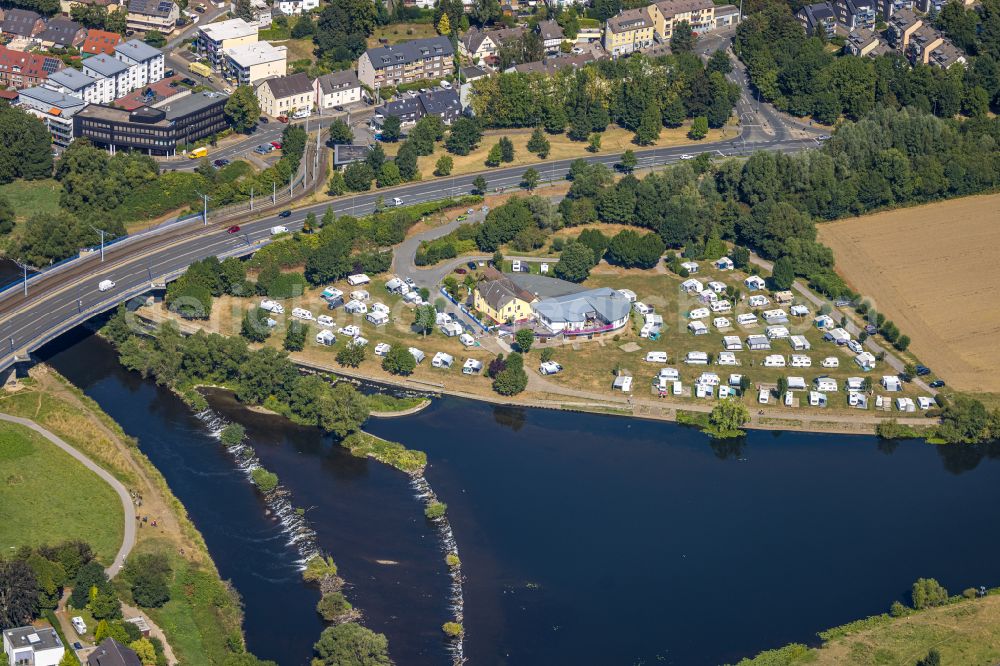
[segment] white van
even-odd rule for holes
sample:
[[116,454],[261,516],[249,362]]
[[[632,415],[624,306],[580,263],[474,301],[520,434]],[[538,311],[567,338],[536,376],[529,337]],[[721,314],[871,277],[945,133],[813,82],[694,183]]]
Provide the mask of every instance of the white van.
[[116,286],[115,282],[111,280],[104,280],[99,283],[98,288],[99,286],[99,291],[103,292],[108,291]]
[[277,235],[282,233],[286,233],[289,231],[287,227],[279,225],[277,226],[271,227],[270,232],[271,235]]
[[72,624],[78,635],[82,636],[86,633],[87,627],[81,616],[76,616],[71,619]]
[[542,363],[539,367],[539,373],[543,375],[550,375],[555,374],[559,372],[563,369],[561,365],[553,361],[548,361]]
[[667,352],[663,351],[651,351],[646,354],[645,361],[648,362],[659,363],[663,363],[667,362],[668,357]]
[[394,197],[392,200],[392,205],[397,207],[403,205],[402,199],[398,197]]

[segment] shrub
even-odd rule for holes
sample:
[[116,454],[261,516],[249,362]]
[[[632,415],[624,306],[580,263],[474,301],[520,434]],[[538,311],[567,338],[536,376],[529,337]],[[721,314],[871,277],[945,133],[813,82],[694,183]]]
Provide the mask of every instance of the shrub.
[[227,446],[234,446],[240,444],[244,439],[246,435],[245,427],[238,423],[231,423],[224,427],[220,434],[220,439],[223,444]]
[[425,508],[425,517],[431,520],[436,520],[445,516],[447,508],[446,504],[439,501],[431,501]]
[[366,347],[357,345],[346,345],[338,351],[335,358],[338,364],[345,367],[357,368],[366,358]]
[[351,612],[353,608],[344,595],[340,591],[324,593],[316,607],[317,611],[325,621],[331,622]]
[[278,485],[279,481],[277,475],[269,471],[262,467],[256,467],[251,473],[251,478],[253,482],[258,488],[262,492],[266,494],[274,490]]
[[460,559],[458,555],[454,553],[448,553],[445,558],[446,565],[451,568],[456,567],[460,565]]
[[444,633],[450,637],[454,638],[463,635],[464,629],[461,623],[453,622],[446,622],[441,626]]
[[918,610],[941,605],[947,601],[948,597],[947,590],[942,586],[933,578],[926,579],[921,577],[913,584],[912,591],[913,607]]

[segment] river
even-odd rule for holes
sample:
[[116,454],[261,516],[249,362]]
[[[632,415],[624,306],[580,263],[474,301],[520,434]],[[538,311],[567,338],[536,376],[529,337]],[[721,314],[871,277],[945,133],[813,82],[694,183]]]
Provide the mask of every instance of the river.
[[[952,591],[1000,582],[1000,567],[991,556],[1000,539],[991,528],[1000,482],[997,447],[936,447],[917,442],[885,443],[870,437],[754,432],[738,443],[713,444],[699,432],[672,424],[540,410],[503,408],[446,397],[414,417],[368,421],[368,431],[428,452],[427,479],[448,507],[466,575],[466,652],[470,664],[716,664],[793,641],[815,642],[815,631],[886,610],[894,599],[906,600],[910,584],[918,577],[935,577]],[[121,369],[106,344],[78,333],[59,342],[50,362],[116,418],[160,468],[204,535],[223,577],[231,579],[246,601],[246,630],[251,649],[284,665],[304,664],[321,626],[313,610],[317,594],[297,581],[294,553],[222,449],[173,395]],[[215,410],[246,425],[263,464],[275,471],[310,517],[322,547],[333,553],[369,626],[387,634],[399,665],[447,663],[438,628],[446,617],[446,582],[437,544],[403,475],[383,466],[349,458],[316,431],[248,411],[225,396],[212,395]]]

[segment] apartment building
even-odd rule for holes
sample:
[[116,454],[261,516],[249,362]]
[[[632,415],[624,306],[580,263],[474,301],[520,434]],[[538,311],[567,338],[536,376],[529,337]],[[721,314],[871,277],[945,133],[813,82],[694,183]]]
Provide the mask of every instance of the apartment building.
[[897,11],[904,9],[912,10],[914,5],[913,0],[881,0],[880,9],[884,21],[888,22],[893,17]]
[[910,37],[919,29],[923,26],[923,22],[912,9],[900,9],[894,13],[888,22],[887,34],[890,42],[894,48],[901,52],[905,52],[909,42]]
[[860,28],[850,32],[845,43],[845,53],[860,57],[867,56],[876,50],[880,44],[880,42],[876,34],[870,29]]
[[108,104],[115,99],[125,95],[135,89],[130,85],[134,78],[130,73],[128,65],[114,57],[105,54],[101,54],[87,59],[83,61],[83,73],[97,80],[98,92],[100,103]]
[[129,67],[128,84],[129,92],[164,79],[165,65],[164,53],[137,38],[115,46],[115,58]]
[[654,40],[654,21],[646,7],[620,11],[620,12],[606,21],[603,43],[605,49],[614,57],[625,55],[644,49],[652,45]]
[[319,77],[313,82],[314,98],[314,105],[320,109],[328,109],[360,101],[362,100],[362,91],[361,84],[354,72],[350,71],[343,71],[326,74]]
[[88,103],[79,97],[55,90],[45,86],[38,86],[20,91],[17,105],[41,120],[51,134],[54,145],[66,148],[73,139],[73,118],[76,113],[84,109]]
[[963,51],[954,46],[950,41],[946,40],[930,53],[928,64],[947,70],[954,65],[959,64],[966,64],[967,60]]
[[813,36],[813,35],[822,34],[828,38],[834,36],[837,23],[836,15],[830,4],[825,2],[804,6],[795,14],[808,35]]
[[[273,23],[272,9],[265,0],[249,0],[251,18],[250,22],[258,26],[259,29],[268,29]],[[230,12],[235,16],[237,9],[235,0],[230,3]]]
[[73,68],[65,68],[55,72],[49,76],[46,85],[56,91],[65,94],[74,96],[88,103],[108,103],[114,98],[108,99],[102,97],[103,87],[98,85],[99,80]]
[[268,42],[257,42],[226,49],[224,53],[225,60],[224,71],[226,76],[236,81],[237,85],[249,85],[267,78],[282,77],[287,74],[287,46],[274,46]]
[[459,95],[455,90],[436,89],[427,92],[401,98],[387,103],[376,109],[370,124],[374,130],[380,131],[387,117],[394,116],[399,118],[402,126],[408,126],[414,124],[425,116],[438,116],[445,125],[451,125],[462,113],[462,106]]
[[390,86],[427,79],[441,79],[454,73],[454,50],[449,39],[445,35],[431,38],[420,39],[389,46],[385,46],[369,49],[359,58],[358,69],[358,77],[361,82],[371,88]]
[[166,35],[173,31],[176,26],[180,13],[178,5],[170,0],[129,0],[126,21],[128,29],[141,32],[156,31]]
[[197,52],[207,58],[213,68],[219,70],[223,68],[225,61],[224,51],[230,49],[258,42],[258,28],[256,24],[251,24],[240,18],[237,18],[204,25],[198,30],[196,41]]
[[859,29],[874,30],[876,18],[876,10],[874,0],[833,0],[832,6],[838,22],[849,30]]
[[314,94],[312,82],[306,74],[301,72],[292,75],[265,80],[257,85],[255,92],[261,108],[261,112],[274,117],[283,116],[288,116],[296,112],[312,111]]
[[11,49],[0,45],[0,82],[9,88],[21,89],[43,84],[51,74],[63,68],[63,63],[60,59]]
[[668,41],[672,36],[674,28],[681,22],[687,22],[695,33],[701,33],[715,29],[715,15],[717,10],[711,0],[662,0],[646,8],[653,22],[655,34],[660,41]]
[[923,25],[912,33],[908,41],[905,53],[913,64],[920,63],[925,64],[929,64],[931,53],[945,42],[944,35],[929,25]]

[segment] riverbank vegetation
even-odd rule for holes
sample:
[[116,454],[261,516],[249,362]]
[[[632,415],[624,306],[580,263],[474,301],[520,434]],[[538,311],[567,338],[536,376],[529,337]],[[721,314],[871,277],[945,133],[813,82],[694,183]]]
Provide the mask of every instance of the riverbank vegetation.
[[[33,419],[62,438],[113,474],[141,498],[141,513],[156,519],[157,527],[137,530],[137,541],[129,560],[148,554],[166,556],[170,573],[162,578],[167,585],[169,599],[159,606],[144,609],[151,620],[163,630],[175,657],[184,662],[231,666],[253,666],[263,663],[245,652],[242,630],[242,611],[236,591],[222,581],[200,534],[190,521],[184,508],[172,493],[160,473],[114,420],[102,411],[93,401],[45,365],[32,368],[31,378],[19,381],[20,389],[0,394],[0,409],[6,413]],[[132,581],[124,574],[115,579],[113,587],[117,598],[133,602]],[[108,620],[113,628],[116,621]],[[104,516],[110,526],[112,520]]]
[[861,666],[875,666],[879,664],[918,664],[932,651],[938,651],[941,664],[994,664],[1000,656],[1000,589],[987,590],[985,594],[972,588],[952,596],[933,579],[920,579],[914,583],[911,593],[912,609],[896,600],[888,612],[851,622],[817,633],[823,644],[817,648],[794,644],[763,652],[754,657],[741,660],[736,666],[792,666],[800,664],[826,665],[849,663]]
[[119,308],[103,329],[104,333],[116,346],[123,365],[180,392],[196,384],[211,384],[232,388],[240,401],[246,404],[263,406],[303,424],[319,426],[325,431],[344,437],[357,430],[370,414],[365,398],[346,382],[331,383],[316,375],[301,376],[286,354],[270,347],[252,351],[241,338],[198,332],[185,338],[173,323],[164,324],[150,337],[137,335],[127,325],[124,308]]
[[351,434],[341,440],[341,445],[357,457],[369,457],[400,470],[409,475],[414,476],[422,474],[427,462],[426,454],[421,451],[411,450],[398,443],[388,441],[362,431],[358,431]]
[[414,409],[429,402],[429,398],[418,396],[397,396],[385,393],[373,393],[365,396],[370,412],[374,413],[378,412],[388,415],[395,412],[406,412],[409,410]]

